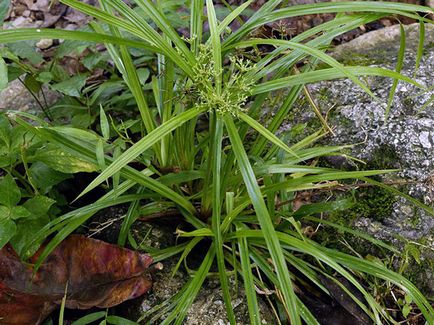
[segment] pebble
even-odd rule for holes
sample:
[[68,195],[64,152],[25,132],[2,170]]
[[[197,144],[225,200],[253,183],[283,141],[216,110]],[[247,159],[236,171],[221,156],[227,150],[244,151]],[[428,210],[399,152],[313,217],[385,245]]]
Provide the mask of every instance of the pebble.
[[423,131],[419,136],[419,140],[422,146],[423,147],[429,149],[433,148],[432,147],[432,145],[429,138],[430,138],[429,135],[430,135],[429,132],[425,131]]
[[47,49],[53,45],[53,40],[51,39],[42,39],[36,43],[36,47],[40,49]]

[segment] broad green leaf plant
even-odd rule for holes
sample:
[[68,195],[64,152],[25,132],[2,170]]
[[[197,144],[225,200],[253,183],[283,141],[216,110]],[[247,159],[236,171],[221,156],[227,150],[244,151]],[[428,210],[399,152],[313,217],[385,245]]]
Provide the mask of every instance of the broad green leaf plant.
[[[76,128],[60,126],[15,112],[9,112],[10,117],[29,132],[68,153],[98,167],[99,173],[80,195],[85,195],[97,187],[106,185],[107,193],[92,204],[69,212],[52,220],[30,238],[28,247],[48,237],[52,238],[40,256],[37,267],[60,242],[103,208],[119,204],[129,204],[130,208],[123,222],[118,244],[126,244],[130,227],[135,221],[137,209],[161,212],[176,209],[189,226],[178,233],[185,241],[172,248],[151,252],[156,261],[180,254],[179,267],[197,245],[208,247],[200,265],[180,292],[163,304],[150,310],[141,318],[152,322],[160,319],[162,324],[181,324],[207,276],[217,268],[229,322],[236,324],[231,303],[235,293],[229,282],[238,277],[243,283],[251,324],[261,324],[258,292],[271,292],[270,300],[282,322],[317,324],[321,323],[298,296],[297,290],[317,291],[321,295],[331,295],[319,278],[327,277],[340,286],[375,324],[397,323],[389,313],[361,283],[361,274],[370,275],[388,282],[401,289],[418,308],[429,324],[434,323],[434,311],[429,302],[411,282],[379,263],[321,246],[304,234],[302,223],[313,213],[326,211],[331,205],[294,212],[292,207],[297,191],[331,188],[343,182],[356,179],[378,185],[370,176],[391,172],[390,170],[344,171],[318,167],[309,163],[319,157],[338,154],[344,147],[312,146],[326,131],[320,130],[297,142],[291,137],[279,138],[276,133],[307,84],[324,80],[347,78],[379,102],[360,76],[385,77],[423,87],[414,80],[395,71],[376,67],[344,66],[325,52],[334,38],[361,25],[392,15],[406,16],[424,23],[432,23],[426,16],[434,11],[427,7],[398,3],[370,2],[331,2],[285,7],[280,0],[269,0],[244,22],[241,16],[253,1],[247,1],[219,20],[212,0],[191,0],[189,36],[181,36],[161,10],[163,1],[132,0],[132,7],[121,0],[100,0],[100,7],[94,7],[75,0],[59,1],[94,18],[91,24],[92,31],[68,31],[49,29],[17,29],[0,31],[0,43],[50,38],[104,43],[112,61],[135,100],[142,131],[139,140],[119,145],[102,103],[100,113],[101,134]],[[289,39],[258,38],[254,31],[267,23],[290,17],[335,12],[335,18]],[[145,50],[153,59],[154,71],[148,81],[140,77],[131,55],[132,48]],[[396,254],[396,249],[363,234],[339,226],[339,231],[348,231]],[[336,278],[337,274],[353,286],[364,299],[357,298]],[[270,120],[262,121],[263,112],[272,103],[277,107]],[[430,213],[434,211],[407,196],[413,202]],[[234,20],[243,22],[239,28],[231,30]],[[2,182],[11,182],[8,175]]]

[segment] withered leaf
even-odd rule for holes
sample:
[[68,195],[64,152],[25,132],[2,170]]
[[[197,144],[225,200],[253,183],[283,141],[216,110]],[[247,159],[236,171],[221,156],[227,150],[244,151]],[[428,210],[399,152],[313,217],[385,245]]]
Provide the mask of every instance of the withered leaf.
[[33,276],[33,264],[37,259],[43,247],[30,259],[29,263],[22,263],[10,245],[6,245],[0,252],[0,325],[17,325],[38,324],[46,318],[60,303],[65,293],[66,284],[68,284],[66,307],[84,309],[95,307],[107,308],[139,296],[148,291],[152,285],[148,269],[153,260],[150,256],[129,250],[97,240],[77,235],[72,235],[59,245],[47,259],[37,272]]

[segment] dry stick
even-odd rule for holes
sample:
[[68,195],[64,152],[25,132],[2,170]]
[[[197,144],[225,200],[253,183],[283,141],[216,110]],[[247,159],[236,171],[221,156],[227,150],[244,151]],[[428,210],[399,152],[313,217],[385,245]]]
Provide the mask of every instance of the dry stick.
[[[332,129],[328,124],[325,118],[323,117],[321,112],[315,102],[306,85],[303,86],[303,91],[305,95],[305,96],[313,110],[316,115],[325,129],[329,132],[334,136],[335,136],[335,134]],[[295,66],[294,68],[295,74],[299,74],[300,72]]]
[[47,107],[44,107],[38,98],[33,92],[25,83],[19,76],[18,79],[24,87],[28,90],[31,95],[35,100],[40,107],[46,117],[49,121],[53,121],[51,117],[46,108]]
[[136,220],[143,221],[149,221],[156,218],[169,217],[173,217],[182,216],[180,212],[178,210],[172,209],[170,210],[168,210],[161,212],[154,213],[146,216],[142,216],[137,218]]
[[[271,308],[276,320],[277,320],[278,325],[282,325],[282,323],[280,322],[278,313],[271,301],[269,297],[269,293],[266,293],[264,292],[265,297],[270,307]],[[258,276],[259,280],[263,283],[263,280],[261,275],[260,272],[259,268],[256,266],[255,266]],[[256,290],[259,294],[257,287]],[[267,290],[269,289],[267,288],[266,288]],[[272,293],[271,291],[270,293]]]

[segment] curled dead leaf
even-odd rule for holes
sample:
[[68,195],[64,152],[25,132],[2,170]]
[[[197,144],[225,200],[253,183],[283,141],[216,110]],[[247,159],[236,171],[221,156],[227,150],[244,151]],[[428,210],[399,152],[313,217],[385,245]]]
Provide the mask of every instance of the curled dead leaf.
[[107,308],[139,296],[148,291],[152,285],[148,268],[152,262],[152,257],[97,240],[77,235],[72,235],[59,245],[47,259],[33,277],[33,264],[37,259],[43,247],[30,259],[29,263],[22,263],[12,247],[7,245],[0,252],[0,325],[15,325],[38,324],[42,321],[60,304],[65,292],[66,283],[68,286],[66,307],[84,309],[95,307]]

